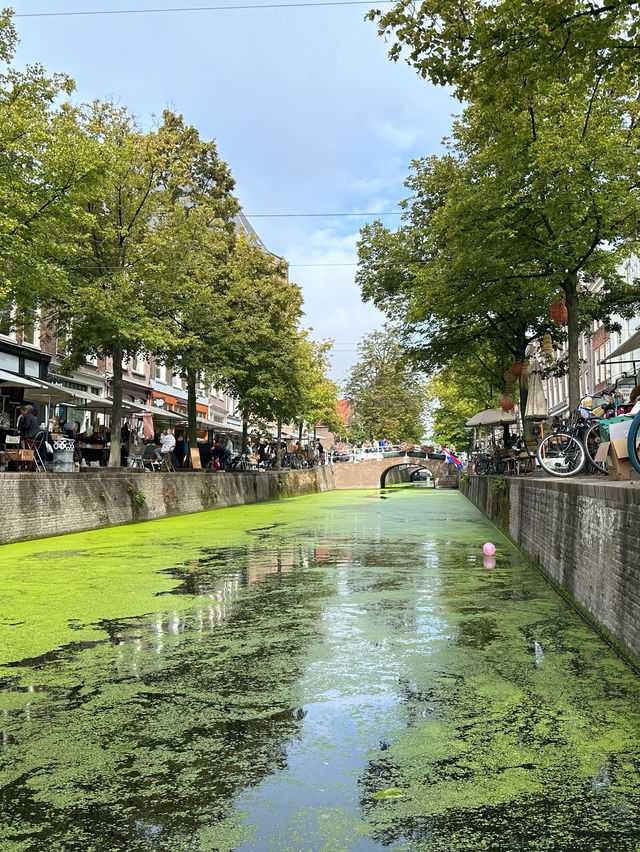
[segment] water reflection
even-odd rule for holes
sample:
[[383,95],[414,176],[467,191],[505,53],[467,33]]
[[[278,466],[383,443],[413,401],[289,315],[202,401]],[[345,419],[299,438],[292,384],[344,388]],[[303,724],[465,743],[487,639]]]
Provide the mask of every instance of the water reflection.
[[[16,840],[16,824],[27,849],[55,848],[117,850],[234,848],[244,833],[232,810],[234,794],[287,766],[287,748],[298,735],[305,711],[292,700],[304,650],[317,638],[319,614],[312,606],[315,597],[331,592],[322,576],[296,576],[296,569],[310,565],[297,548],[277,548],[261,561],[250,560],[249,548],[232,554],[238,570],[228,571],[229,562],[205,553],[197,565],[180,566],[177,574],[189,573],[179,592],[197,588],[201,598],[195,607],[150,615],[141,621],[104,624],[110,640],[82,650],[70,649],[30,667],[31,685],[20,696],[46,689],[53,698],[49,703],[18,701],[3,713],[1,765],[2,778],[0,846]],[[219,846],[203,845],[213,825]],[[225,565],[220,576],[215,565]]]
[[210,542],[171,569],[176,588],[157,597],[157,610],[139,618],[102,623],[104,641],[78,643],[0,670],[5,689],[0,696],[0,848],[9,852],[166,852],[279,850],[295,852],[401,850],[428,852],[614,852],[638,850],[640,793],[640,688],[634,676],[515,550],[502,541],[491,571],[483,563],[484,520],[459,496],[399,490],[386,502],[345,494],[310,498],[308,514],[285,525],[269,521],[269,506],[234,543],[215,548]]

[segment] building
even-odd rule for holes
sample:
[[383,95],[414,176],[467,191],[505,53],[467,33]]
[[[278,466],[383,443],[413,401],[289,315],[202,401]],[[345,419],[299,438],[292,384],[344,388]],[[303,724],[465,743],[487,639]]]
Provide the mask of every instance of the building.
[[[626,373],[631,386],[634,377],[640,372],[640,314],[630,319],[615,316],[611,319],[622,327],[620,331],[610,332],[601,324],[593,323],[589,334],[581,334],[579,341],[580,373],[580,390],[582,396],[595,394],[611,386]],[[545,382],[550,416],[560,415],[569,409],[568,376],[550,377]],[[640,260],[635,255],[622,264],[619,271],[631,285],[640,278]],[[556,351],[557,359],[566,358],[568,350],[564,348]],[[595,292],[600,285],[596,282],[592,287]]]

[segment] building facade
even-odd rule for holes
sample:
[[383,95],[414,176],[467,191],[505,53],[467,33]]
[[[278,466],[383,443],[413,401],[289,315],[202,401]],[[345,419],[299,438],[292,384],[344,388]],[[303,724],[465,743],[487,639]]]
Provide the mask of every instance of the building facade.
[[[611,386],[626,374],[631,385],[640,368],[640,340],[638,347],[624,354],[616,355],[617,350],[624,346],[640,329],[640,314],[630,319],[625,319],[619,316],[612,316],[613,322],[620,325],[620,331],[609,332],[602,324],[593,322],[589,334],[580,334],[579,345],[580,369],[580,390],[582,396],[593,395]],[[563,414],[569,409],[568,376],[550,377],[545,382],[550,416]],[[640,279],[640,261],[636,256],[632,256],[618,269],[630,285]],[[559,360],[567,357],[567,347],[556,351],[556,356]],[[596,283],[593,287],[595,292],[600,285]]]

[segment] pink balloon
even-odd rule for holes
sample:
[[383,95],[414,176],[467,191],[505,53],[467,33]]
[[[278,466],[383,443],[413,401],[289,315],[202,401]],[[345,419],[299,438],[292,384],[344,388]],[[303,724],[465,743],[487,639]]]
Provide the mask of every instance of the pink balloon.
[[483,545],[483,553],[487,556],[492,556],[496,553],[496,548],[494,544],[490,542],[488,542]]

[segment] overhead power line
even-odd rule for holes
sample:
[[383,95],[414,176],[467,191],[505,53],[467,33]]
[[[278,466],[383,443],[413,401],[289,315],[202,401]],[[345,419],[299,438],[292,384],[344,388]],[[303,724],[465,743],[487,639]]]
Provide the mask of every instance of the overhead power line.
[[[13,17],[20,18],[65,17],[143,14],[174,13],[203,12],[238,10],[267,9],[294,7],[311,7],[372,5],[373,0],[321,0],[317,2],[302,2],[280,3],[228,5],[183,7],[115,9],[48,12],[14,13]],[[376,0],[376,4],[396,2],[394,0]]]
[[249,213],[245,214],[248,218],[281,218],[304,217],[361,217],[384,216],[396,216],[403,215],[403,211],[394,211],[392,212],[367,212],[359,213],[349,212],[327,213],[283,213],[253,214]]

